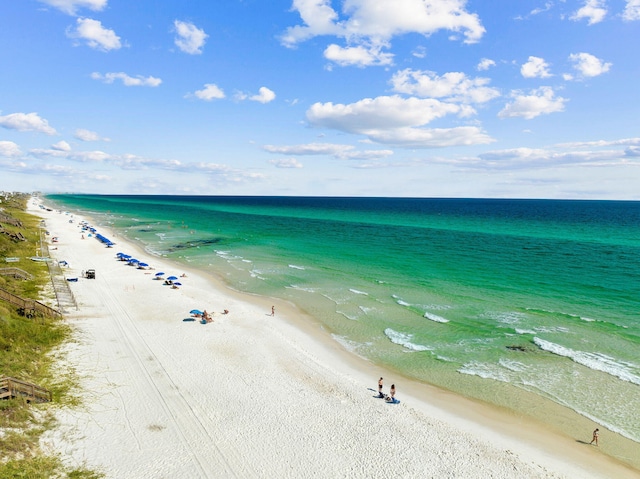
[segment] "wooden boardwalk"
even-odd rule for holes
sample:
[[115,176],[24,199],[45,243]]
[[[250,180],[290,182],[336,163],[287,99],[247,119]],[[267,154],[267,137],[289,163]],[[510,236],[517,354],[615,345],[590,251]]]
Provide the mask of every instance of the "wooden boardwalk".
[[34,384],[18,380],[14,378],[6,377],[0,378],[0,399],[8,399],[22,397],[28,402],[44,403],[52,400],[51,392],[44,388]]
[[0,300],[3,300],[18,307],[18,310],[24,315],[31,318],[37,314],[50,317],[56,317],[61,316],[60,312],[44,304],[32,299],[26,299],[14,294],[0,288]]

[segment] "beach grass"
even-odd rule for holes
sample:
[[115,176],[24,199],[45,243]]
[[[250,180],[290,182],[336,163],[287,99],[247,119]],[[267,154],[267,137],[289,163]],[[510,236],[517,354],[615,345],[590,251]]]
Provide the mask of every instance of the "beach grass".
[[[72,337],[72,328],[61,318],[38,316],[30,318],[20,315],[13,305],[0,301],[0,375],[10,377],[40,385],[50,390],[52,394],[52,403],[42,404],[30,404],[20,398],[0,401],[0,477],[29,479],[59,477],[92,479],[102,477],[100,473],[84,468],[70,468],[65,466],[60,457],[46,454],[40,449],[40,439],[45,432],[54,428],[56,423],[52,407],[77,404],[78,398],[71,393],[78,384],[72,370],[61,372],[57,365],[59,348]],[[0,275],[0,288],[13,294],[30,299],[42,299],[49,281],[48,269],[43,263],[31,261],[30,257],[34,256],[40,240],[40,219],[25,213],[28,195],[13,195],[2,200],[2,215],[0,223],[5,234],[0,234],[0,258],[19,258],[16,262],[7,263],[5,267],[16,267],[32,276],[28,279],[16,278],[10,275]]]

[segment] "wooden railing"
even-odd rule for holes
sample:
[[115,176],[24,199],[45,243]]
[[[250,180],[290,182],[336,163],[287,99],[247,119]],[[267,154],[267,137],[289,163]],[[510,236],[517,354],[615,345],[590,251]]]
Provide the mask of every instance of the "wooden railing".
[[3,300],[18,307],[21,313],[27,316],[32,316],[36,314],[39,314],[50,317],[54,317],[61,316],[60,312],[44,304],[32,299],[26,299],[2,289],[0,289],[0,300]]
[[36,403],[50,402],[52,398],[51,392],[44,388],[34,384],[7,377],[0,378],[0,399],[6,399],[22,397],[28,402],[38,402]]
[[0,275],[11,276],[17,279],[28,280],[33,279],[33,275],[19,268],[13,267],[6,268],[0,268]]

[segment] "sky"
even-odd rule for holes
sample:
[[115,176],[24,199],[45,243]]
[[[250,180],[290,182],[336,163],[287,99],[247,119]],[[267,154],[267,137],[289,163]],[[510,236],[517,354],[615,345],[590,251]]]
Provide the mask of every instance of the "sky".
[[135,194],[533,198],[640,200],[640,0],[147,0],[5,0],[0,3],[0,190],[51,193]]

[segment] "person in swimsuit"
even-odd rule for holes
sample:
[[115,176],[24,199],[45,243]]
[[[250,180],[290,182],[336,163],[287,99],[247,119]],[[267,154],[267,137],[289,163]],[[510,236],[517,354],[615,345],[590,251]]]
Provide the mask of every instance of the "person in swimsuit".
[[382,388],[383,390],[383,379],[381,376],[378,382],[378,393],[380,397],[383,397]]
[[595,442],[595,445],[598,446],[599,429],[597,427],[593,432],[593,437],[591,442],[589,443],[592,444]]
[[395,388],[395,384],[392,384],[390,390],[390,396],[393,401],[395,394],[396,390]]

